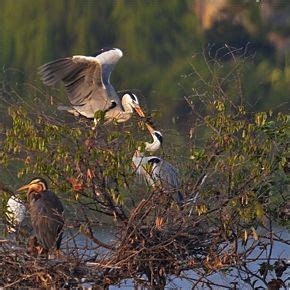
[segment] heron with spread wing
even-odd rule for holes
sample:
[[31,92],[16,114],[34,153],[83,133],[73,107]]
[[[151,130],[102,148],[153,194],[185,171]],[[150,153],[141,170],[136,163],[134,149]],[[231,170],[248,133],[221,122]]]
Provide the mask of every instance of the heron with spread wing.
[[60,106],[59,110],[65,110],[78,116],[80,115],[90,119],[94,119],[96,111],[103,111],[105,114],[105,120],[108,122],[114,121],[119,122],[123,122],[127,121],[135,110],[140,117],[146,117],[140,106],[136,95],[130,92],[124,94],[121,101],[110,81],[110,76],[113,69],[123,54],[121,50],[117,48],[103,49],[95,56],[86,56],[78,55],[59,59],[43,65],[39,69],[39,73],[44,84],[50,86],[54,85],[61,80],[64,84],[71,106],[69,107]]

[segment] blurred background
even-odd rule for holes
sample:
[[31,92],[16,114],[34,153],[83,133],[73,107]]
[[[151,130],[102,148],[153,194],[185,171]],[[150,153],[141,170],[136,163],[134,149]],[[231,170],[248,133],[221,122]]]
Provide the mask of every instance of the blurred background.
[[[226,46],[237,49],[237,54],[246,61],[241,76],[243,97],[252,111],[266,110],[270,109],[287,112],[289,108],[290,78],[290,2],[282,0],[263,1],[255,0],[169,0],[165,1],[145,0],[42,0],[36,1],[26,0],[0,0],[0,76],[2,83],[9,82],[10,85],[31,82],[39,82],[37,68],[44,63],[59,58],[76,54],[93,55],[103,47],[117,47],[123,50],[124,56],[114,70],[111,81],[117,90],[138,89],[141,103],[149,112],[159,111],[158,120],[159,125],[166,128],[184,129],[190,109],[183,97],[191,95],[195,86],[196,76],[192,70],[196,70],[205,78],[209,73],[204,54],[216,58],[223,64],[220,68],[225,71],[231,69],[227,64],[234,61]],[[235,98],[235,92],[229,92],[229,97]]]

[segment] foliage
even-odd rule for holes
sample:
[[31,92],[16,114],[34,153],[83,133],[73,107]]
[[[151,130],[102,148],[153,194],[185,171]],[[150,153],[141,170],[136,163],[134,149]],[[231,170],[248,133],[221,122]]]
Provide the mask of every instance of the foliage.
[[[267,254],[272,245],[273,238],[289,245],[289,241],[279,239],[273,228],[273,222],[286,222],[281,213],[285,204],[289,199],[289,177],[287,169],[289,158],[289,121],[286,115],[270,111],[254,113],[249,111],[243,101],[242,73],[245,59],[239,59],[233,56],[235,60],[228,65],[233,73],[224,75],[223,65],[214,59],[205,63],[212,77],[204,77],[196,68],[192,69],[199,77],[192,95],[185,98],[193,115],[189,118],[193,121],[189,141],[176,151],[166,147],[164,158],[178,164],[182,175],[182,189],[187,201],[181,211],[172,200],[172,193],[140,185],[130,164],[135,149],[143,145],[145,130],[142,123],[135,120],[123,125],[112,124],[108,127],[102,124],[102,113],[95,113],[101,122],[94,131],[90,122],[45,112],[38,106],[25,103],[19,105],[7,98],[10,124],[2,127],[1,164],[9,167],[14,161],[18,163],[17,175],[26,177],[36,175],[47,176],[51,181],[51,186],[66,202],[68,210],[67,220],[80,236],[85,236],[95,244],[84,249],[91,254],[75,256],[76,249],[63,250],[68,259],[59,275],[50,269],[50,262],[45,269],[40,259],[36,268],[27,267],[35,258],[14,253],[18,259],[9,256],[12,269],[22,266],[26,276],[20,277],[11,269],[15,283],[5,279],[6,286],[11,286],[19,281],[20,285],[30,286],[37,280],[43,281],[43,285],[50,285],[53,281],[60,286],[66,283],[73,285],[85,277],[102,286],[119,283],[128,278],[145,285],[162,288],[171,277],[180,277],[189,270],[197,271],[198,278],[188,278],[193,285],[205,285],[213,272],[223,272],[234,279],[247,272],[249,285],[254,288],[257,283],[266,286],[284,279],[285,263],[282,255],[278,260]],[[115,240],[111,243],[103,243],[96,238],[95,232],[102,216],[107,216],[108,224],[115,224]],[[254,262],[261,263],[259,276],[247,267],[247,263],[253,262],[252,251],[260,252]],[[77,259],[78,263],[73,281],[66,278],[68,263],[75,265]],[[0,255],[7,255],[7,246],[2,246]],[[228,92],[236,93],[236,99],[229,96]],[[275,270],[277,279],[269,279]],[[141,282],[139,276],[147,277]],[[266,256],[267,261],[258,259]],[[44,108],[52,105],[42,104]],[[176,153],[180,158],[173,158]],[[39,272],[37,267],[44,271]]]
[[[68,125],[57,120],[53,120],[39,112],[31,116],[25,108],[16,106],[11,106],[8,113],[12,120],[12,128],[8,128],[5,133],[6,137],[2,147],[1,158],[2,165],[8,166],[16,161],[22,161],[18,173],[18,177],[40,175],[49,177],[54,187],[63,192],[68,192],[66,198],[83,202],[82,197],[86,199],[98,200],[99,191],[106,190],[108,195],[112,195],[116,204],[123,203],[124,193],[131,194],[131,190],[126,184],[130,183],[133,173],[131,169],[131,156],[138,143],[133,139],[128,127],[121,131],[113,127],[111,131],[107,128],[98,127],[96,133],[86,124],[81,125],[77,123]],[[101,201],[101,208],[106,208],[106,201]],[[95,210],[98,211],[97,202]]]

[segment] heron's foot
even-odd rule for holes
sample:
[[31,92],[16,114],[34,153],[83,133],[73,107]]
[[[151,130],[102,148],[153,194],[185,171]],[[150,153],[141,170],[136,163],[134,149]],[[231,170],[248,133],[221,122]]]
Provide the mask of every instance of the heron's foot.
[[36,236],[33,236],[28,239],[27,250],[28,253],[33,256],[36,257],[39,255],[39,244],[37,240]]
[[56,259],[62,259],[62,255],[60,249],[56,249],[55,254]]

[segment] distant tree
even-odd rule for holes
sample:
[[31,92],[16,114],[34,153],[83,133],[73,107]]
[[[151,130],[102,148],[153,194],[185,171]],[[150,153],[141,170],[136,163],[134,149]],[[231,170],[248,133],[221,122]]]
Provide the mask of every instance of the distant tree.
[[[87,0],[83,2],[75,0],[52,1],[42,0],[32,3],[28,0],[16,1],[2,0],[0,5],[0,56],[1,78],[14,84],[38,82],[37,69],[40,65],[57,58],[77,54],[93,54],[105,46],[120,47],[124,52],[124,57],[120,62],[112,75],[112,82],[118,90],[136,89],[141,98],[141,102],[146,103],[151,110],[156,110],[165,117],[157,120],[167,128],[175,127],[183,131],[182,120],[188,116],[189,110],[184,101],[184,96],[191,94],[193,78],[192,65],[209,78],[211,77],[200,55],[202,49],[214,55],[232,62],[225,45],[233,46],[243,55],[255,54],[253,64],[243,76],[243,84],[247,88],[244,97],[257,111],[276,107],[285,102],[284,112],[288,111],[289,79],[287,56],[287,12],[290,6],[283,1],[252,3],[248,1],[227,1],[225,17],[221,11],[217,16],[217,20],[209,31],[203,31],[195,11],[194,1],[177,0],[163,1],[115,1],[111,0],[103,1]],[[284,54],[278,54],[277,43],[282,44]],[[229,66],[224,65],[225,73],[230,73]],[[24,99],[32,97],[24,91]],[[262,12],[266,9],[269,13]]]

